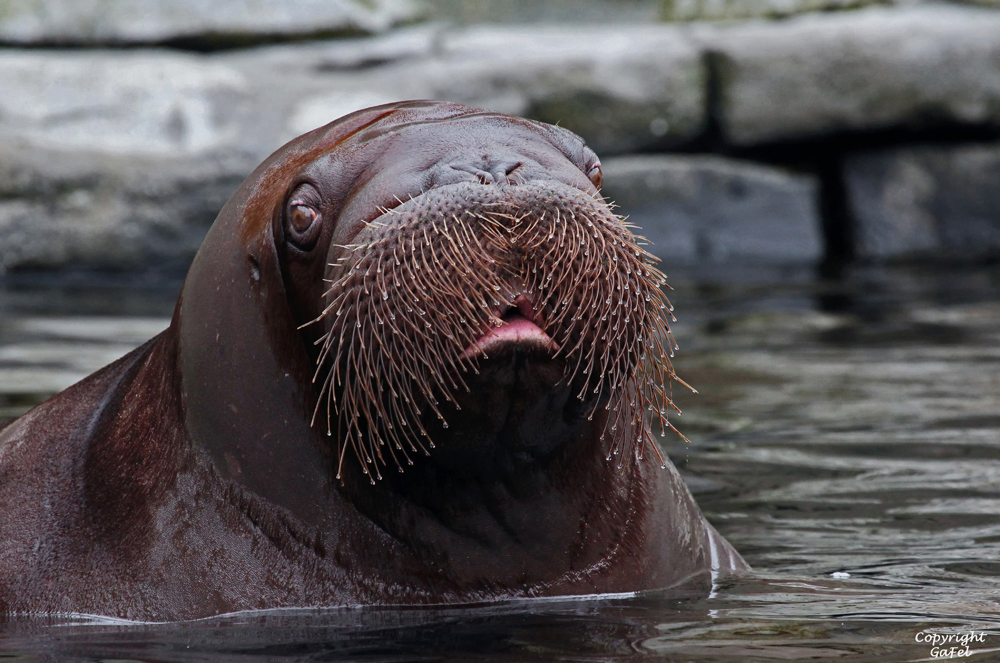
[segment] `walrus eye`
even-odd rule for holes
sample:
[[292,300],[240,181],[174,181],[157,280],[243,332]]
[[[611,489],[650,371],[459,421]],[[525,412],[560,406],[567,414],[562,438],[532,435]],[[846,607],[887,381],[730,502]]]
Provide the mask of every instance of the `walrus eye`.
[[289,200],[285,217],[288,238],[295,246],[303,250],[311,249],[319,237],[321,226],[321,214],[317,206],[312,203],[310,194],[316,193],[312,186],[304,185]]
[[595,161],[590,167],[587,172],[588,177],[597,189],[601,189],[603,182],[603,176],[600,161]]
[[296,233],[303,234],[307,232],[319,215],[315,209],[305,205],[297,204],[292,207],[290,215],[290,222]]

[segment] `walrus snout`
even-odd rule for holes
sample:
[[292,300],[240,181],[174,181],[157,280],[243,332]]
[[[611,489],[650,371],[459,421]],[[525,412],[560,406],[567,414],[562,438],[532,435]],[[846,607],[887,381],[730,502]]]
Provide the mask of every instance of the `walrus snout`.
[[[317,404],[313,421],[344,443],[339,450],[341,463],[349,445],[374,479],[382,475],[379,466],[413,464],[413,454],[428,454],[436,442],[428,428],[447,430],[470,401],[462,393],[495,400],[497,409],[509,408],[515,400],[553,403],[537,412],[533,405],[520,408],[536,419],[565,418],[566,404],[550,398],[557,385],[570,391],[589,421],[599,406],[616,410],[607,430],[608,457],[639,444],[649,403],[669,397],[662,389],[674,374],[662,342],[669,338],[668,306],[659,288],[664,279],[625,224],[600,197],[556,180],[500,186],[463,182],[438,187],[382,212],[357,233],[350,244],[331,245],[320,321],[324,328],[316,364]],[[529,371],[494,360],[493,353],[541,358]],[[486,360],[503,388],[488,396],[478,375]],[[516,385],[525,392],[506,398],[503,390]],[[614,405],[625,398],[629,407]],[[494,433],[476,430],[490,439]],[[378,384],[367,379],[379,374]]]
[[470,174],[479,184],[488,185],[493,184],[504,185],[512,183],[516,183],[524,178],[524,160],[515,153],[497,153],[495,150],[479,157],[473,157],[463,154],[442,165],[435,178],[435,184],[439,186],[446,184],[468,181]]

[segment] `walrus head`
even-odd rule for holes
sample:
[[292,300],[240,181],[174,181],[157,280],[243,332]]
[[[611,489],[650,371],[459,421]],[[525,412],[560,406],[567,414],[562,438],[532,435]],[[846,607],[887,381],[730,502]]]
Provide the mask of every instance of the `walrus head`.
[[[659,456],[648,422],[651,412],[665,431],[673,373],[670,305],[661,292],[665,279],[628,226],[599,195],[602,174],[597,156],[575,135],[559,127],[448,103],[408,102],[360,111],[297,139],[263,163],[221,213],[191,271],[181,299],[181,345],[189,428],[231,473],[259,486],[279,479],[241,463],[241,454],[271,446],[270,454],[303,454],[277,442],[301,435],[327,452],[327,468],[341,481],[350,456],[371,482],[420,462],[428,454],[438,466],[465,473],[517,472],[554,456],[573,452],[573,439],[594,439],[606,461],[621,467],[642,455],[646,444]],[[219,261],[231,262],[245,278],[219,281]],[[228,365],[254,363],[259,380],[248,381]],[[213,441],[234,436],[244,440],[238,449]]]

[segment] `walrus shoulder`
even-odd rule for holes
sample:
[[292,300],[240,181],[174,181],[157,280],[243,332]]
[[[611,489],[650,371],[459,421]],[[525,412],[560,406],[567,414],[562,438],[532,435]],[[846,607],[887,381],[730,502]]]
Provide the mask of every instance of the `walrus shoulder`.
[[36,407],[0,431],[0,530],[3,534],[0,544],[0,601],[14,586],[32,582],[37,570],[50,567],[53,555],[63,555],[68,532],[71,540],[81,539],[91,527],[85,504],[89,501],[87,464],[91,462],[95,443],[99,446],[109,409],[114,408],[123,384],[131,381],[156,344],[154,339],[74,385],[52,399]]

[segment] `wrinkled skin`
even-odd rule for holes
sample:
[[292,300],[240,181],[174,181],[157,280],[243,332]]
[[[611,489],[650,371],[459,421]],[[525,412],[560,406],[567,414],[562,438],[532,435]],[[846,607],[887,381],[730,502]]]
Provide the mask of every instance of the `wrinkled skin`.
[[361,111],[296,139],[271,156],[249,177],[221,212],[190,270],[169,329],[130,354],[65,391],[0,431],[0,613],[79,612],[139,619],[184,619],[240,610],[295,606],[486,601],[512,597],[626,592],[665,587],[746,566],[737,553],[707,524],[675,470],[646,455],[619,469],[598,437],[608,412],[600,407],[592,420],[563,381],[563,367],[543,343],[510,341],[492,348],[450,412],[448,430],[427,421],[437,447],[400,473],[390,464],[374,486],[356,458],[348,456],[337,481],[337,444],[310,420],[319,397],[312,380],[325,321],[301,327],[321,313],[330,262],[383,210],[423,196],[447,196],[453,186],[490,187],[493,194],[540,182],[596,197],[599,174],[596,158],[575,135],[555,127],[451,104],[411,102]]

